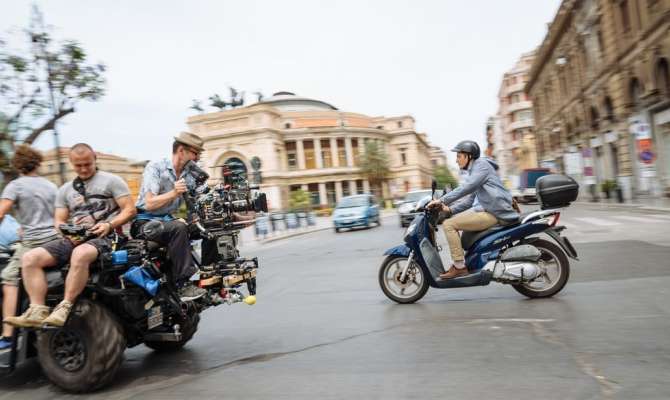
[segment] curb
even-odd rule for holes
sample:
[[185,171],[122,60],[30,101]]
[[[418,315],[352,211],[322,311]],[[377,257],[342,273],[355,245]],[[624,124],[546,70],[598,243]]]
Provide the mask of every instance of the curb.
[[292,232],[285,235],[263,239],[257,241],[258,244],[264,244],[273,242],[294,237],[327,230],[334,229],[330,226],[328,227],[317,228],[301,231]]
[[[270,237],[265,239],[257,240],[256,243],[260,245],[277,241],[294,237],[322,231],[329,230],[335,228],[331,224],[330,226],[318,228],[310,229],[302,231],[291,232],[291,233],[285,235],[274,237]],[[381,215],[381,218],[385,219],[391,217],[396,214],[392,213],[386,213],[386,215]]]
[[590,202],[578,201],[571,204],[599,208],[625,209],[629,209],[660,212],[670,213],[670,207],[663,207],[651,206],[643,204],[635,203],[608,203]]

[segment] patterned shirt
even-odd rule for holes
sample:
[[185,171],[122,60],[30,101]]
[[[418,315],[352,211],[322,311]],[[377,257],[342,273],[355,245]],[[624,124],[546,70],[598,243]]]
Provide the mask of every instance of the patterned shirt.
[[169,192],[174,189],[175,182],[180,179],[185,179],[188,190],[195,188],[195,181],[193,177],[185,174],[183,170],[178,179],[171,159],[162,159],[162,160],[151,162],[144,168],[142,184],[136,206],[140,211],[157,216],[169,215],[178,210],[183,200],[183,196],[178,197],[170,203],[158,209],[149,211],[146,210],[146,195],[149,191],[154,195],[160,195]]

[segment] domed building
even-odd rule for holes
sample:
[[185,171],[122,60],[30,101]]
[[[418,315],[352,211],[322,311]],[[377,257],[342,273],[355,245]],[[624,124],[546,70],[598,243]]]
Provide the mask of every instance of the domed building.
[[[246,172],[251,179],[257,171],[262,178],[261,190],[267,194],[270,209],[287,209],[291,191],[301,189],[310,192],[313,206],[318,207],[331,207],[343,196],[371,192],[381,199],[400,197],[410,190],[430,187],[434,163],[431,158],[445,159],[444,152],[434,149],[428,141],[427,136],[414,130],[415,121],[411,116],[387,117],[371,117],[357,113],[345,112],[324,101],[302,97],[289,92],[278,92],[271,97],[248,106],[191,116],[187,122],[190,130],[203,138],[205,150],[201,158],[212,178],[221,178],[224,163]],[[389,160],[390,174],[384,182],[372,185],[361,171],[360,164],[366,144],[372,141],[386,153]]]

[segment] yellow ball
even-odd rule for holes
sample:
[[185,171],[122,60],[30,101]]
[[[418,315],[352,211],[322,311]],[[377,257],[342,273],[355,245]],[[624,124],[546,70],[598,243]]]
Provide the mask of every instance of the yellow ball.
[[247,304],[250,305],[252,305],[256,303],[256,297],[255,295],[251,295],[246,297],[245,297],[243,301]]

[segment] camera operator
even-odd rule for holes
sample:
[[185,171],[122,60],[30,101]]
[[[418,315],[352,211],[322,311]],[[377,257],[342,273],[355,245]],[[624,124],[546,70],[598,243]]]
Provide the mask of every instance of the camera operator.
[[174,219],[172,214],[179,209],[185,193],[190,189],[194,188],[195,184],[194,178],[187,174],[184,167],[189,161],[197,162],[203,149],[203,140],[198,136],[189,132],[183,132],[174,138],[171,160],[166,158],[159,161],[151,162],[145,167],[142,184],[136,205],[138,212],[137,220],[133,225],[133,235],[139,232],[142,224],[151,220],[163,220],[163,231],[158,236],[151,239],[168,248],[168,252],[173,268],[173,275],[182,301],[194,300],[206,294],[206,290],[193,285],[189,278],[198,271],[193,262],[187,226],[183,220]]
[[[63,326],[67,320],[73,304],[78,296],[85,288],[89,275],[89,266],[102,253],[111,250],[111,241],[107,236],[134,217],[135,212],[127,183],[117,175],[96,170],[96,153],[88,144],[78,143],[71,148],[69,158],[77,177],[59,188],[56,198],[54,220],[57,229],[69,220],[73,224],[85,227],[88,233],[97,237],[83,242],[65,237],[53,240],[27,252],[22,259],[22,274],[26,290],[30,298],[30,307],[23,315],[6,319],[6,322],[19,327],[38,327],[44,325]],[[65,282],[64,300],[58,304],[50,315],[45,300],[48,286],[43,268],[64,265],[69,261],[70,267]]]

